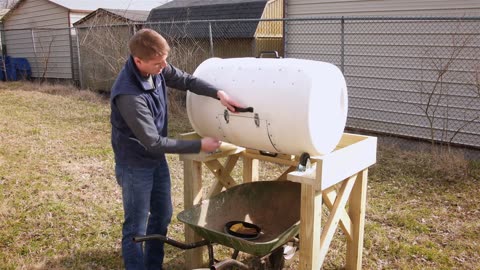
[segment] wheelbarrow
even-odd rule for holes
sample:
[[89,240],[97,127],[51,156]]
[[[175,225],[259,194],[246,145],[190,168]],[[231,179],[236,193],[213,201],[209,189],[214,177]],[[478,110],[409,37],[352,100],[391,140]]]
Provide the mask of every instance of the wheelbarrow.
[[[286,181],[260,181],[258,182],[246,183],[230,188],[203,202],[179,213],[177,217],[180,221],[188,225],[200,236],[206,240],[190,244],[185,244],[161,235],[151,235],[134,237],[134,241],[139,242],[153,240],[158,240],[182,249],[189,249],[208,245],[210,264],[210,269],[223,269],[233,266],[243,269],[250,269],[248,266],[236,260],[239,251],[253,255],[261,261],[269,260],[268,269],[282,269],[284,262],[283,253],[285,244],[299,241],[295,238],[299,231],[300,217],[300,197],[301,193],[300,184]],[[218,262],[214,260],[212,244],[219,244],[234,249],[233,258]],[[232,224],[241,224],[252,226],[256,229],[256,233],[240,234],[232,233]]]

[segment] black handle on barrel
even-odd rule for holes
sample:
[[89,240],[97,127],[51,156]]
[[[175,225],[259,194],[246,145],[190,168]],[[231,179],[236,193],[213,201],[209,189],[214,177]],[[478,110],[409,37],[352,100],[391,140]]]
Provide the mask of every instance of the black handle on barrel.
[[[235,110],[235,112],[249,112],[253,113],[254,112],[254,108],[252,107],[241,107],[233,106]],[[220,100],[218,97],[215,99]]]
[[261,57],[265,54],[274,54],[275,56],[275,58],[280,58],[280,57],[277,51],[262,51],[257,58],[263,58]]
[[235,110],[235,112],[240,112],[238,113],[247,112],[253,113],[254,112],[254,108],[252,107],[246,107],[242,108],[235,106],[233,106]]

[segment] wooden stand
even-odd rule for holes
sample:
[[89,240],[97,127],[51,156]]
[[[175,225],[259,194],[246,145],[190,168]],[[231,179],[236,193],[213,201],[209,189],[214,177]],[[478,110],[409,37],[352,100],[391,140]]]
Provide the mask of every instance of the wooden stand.
[[[202,175],[201,171],[203,163],[213,173],[216,179],[207,196],[212,196],[220,192],[224,188],[228,188],[237,184],[230,175],[239,158],[243,158],[243,182],[257,181],[259,160],[290,166],[278,179],[298,182],[302,184],[300,224],[300,270],[320,270],[335,232],[339,224],[347,238],[347,252],[346,269],[361,269],[366,201],[368,167],[376,163],[376,138],[365,136],[349,134],[344,134],[336,149],[332,153],[322,156],[311,157],[311,162],[315,168],[302,172],[295,171],[298,161],[298,157],[289,155],[278,155],[274,157],[261,155],[258,151],[247,149],[223,142],[219,152],[210,154],[180,155],[181,159],[184,163],[184,202],[187,209],[207,198],[202,198]],[[185,269],[194,269],[203,265],[203,249],[186,250],[185,259]],[[187,243],[201,240],[191,229],[185,226],[185,239]],[[329,210],[329,215],[323,229],[321,223],[323,203]],[[200,138],[194,133],[181,135],[185,139]],[[220,158],[227,158],[223,165],[219,160]]]

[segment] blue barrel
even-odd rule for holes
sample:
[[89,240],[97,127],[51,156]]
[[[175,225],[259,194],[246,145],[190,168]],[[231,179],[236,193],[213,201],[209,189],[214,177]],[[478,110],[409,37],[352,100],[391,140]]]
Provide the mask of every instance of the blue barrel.
[[27,79],[31,79],[32,73],[30,65],[26,58],[15,58],[8,56],[0,56],[0,71],[1,69],[0,79],[3,81],[16,81],[21,79],[25,80]]
[[20,80],[18,79],[26,80],[31,79],[32,72],[31,69],[30,65],[27,59],[25,58],[12,58],[11,62],[15,71],[15,80]]

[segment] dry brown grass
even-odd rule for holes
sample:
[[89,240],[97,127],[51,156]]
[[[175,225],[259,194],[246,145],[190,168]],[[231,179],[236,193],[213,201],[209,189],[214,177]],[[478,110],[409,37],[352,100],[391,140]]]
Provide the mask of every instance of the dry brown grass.
[[[0,269],[121,269],[120,241],[122,214],[120,191],[113,176],[113,155],[110,145],[109,107],[106,99],[87,91],[80,91],[67,86],[50,86],[14,82],[0,84]],[[395,147],[381,146],[378,152],[378,163],[370,170],[363,264],[364,269],[479,269],[480,251],[480,202],[479,193],[480,164],[479,160],[467,161],[460,154],[436,156],[426,152],[405,151]],[[183,208],[183,172],[181,163],[176,155],[167,155],[171,168],[175,215]],[[334,239],[323,269],[339,269],[345,261],[344,238],[340,232]],[[181,111],[170,113],[170,135],[191,131],[185,113]],[[166,269],[180,269],[183,262],[183,251],[167,246]],[[268,163],[261,163],[261,179],[273,179],[285,169]],[[174,219],[168,232],[173,239],[183,240],[183,224]],[[206,192],[214,177],[204,168]],[[216,247],[218,257],[228,255],[229,249]],[[241,171],[241,165],[233,171],[234,178],[240,181]],[[296,269],[297,261],[290,263],[290,269]]]
[[75,86],[69,82],[55,83],[45,83],[31,82],[18,81],[14,82],[8,82],[2,83],[5,90],[22,91],[26,91],[30,92],[33,91],[48,94],[67,97],[84,101],[92,102],[96,103],[101,102],[108,102],[108,98],[104,96],[100,95],[96,92],[88,90],[80,90]]

